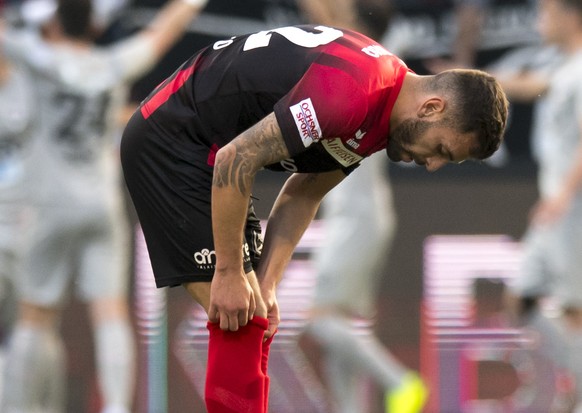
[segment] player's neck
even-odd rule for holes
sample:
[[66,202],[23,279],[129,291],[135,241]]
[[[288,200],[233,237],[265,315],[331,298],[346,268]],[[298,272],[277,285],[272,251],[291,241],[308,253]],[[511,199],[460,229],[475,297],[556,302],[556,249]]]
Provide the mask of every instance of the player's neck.
[[393,107],[390,119],[392,125],[396,125],[399,124],[401,120],[408,118],[413,115],[415,115],[418,108],[418,101],[420,94],[422,83],[425,81],[424,76],[420,76],[409,72],[405,76],[401,89]]
[[62,28],[59,23],[53,20],[49,24],[45,26],[43,32],[43,36],[46,41],[57,45],[79,50],[85,50],[90,48],[93,44],[91,40],[87,38],[83,37],[75,37],[65,34]]

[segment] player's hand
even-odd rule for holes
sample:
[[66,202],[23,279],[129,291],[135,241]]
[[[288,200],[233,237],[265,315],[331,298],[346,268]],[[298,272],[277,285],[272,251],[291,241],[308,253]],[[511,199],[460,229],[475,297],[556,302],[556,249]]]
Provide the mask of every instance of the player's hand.
[[210,301],[208,316],[210,322],[219,322],[221,330],[237,331],[239,327],[245,326],[253,317],[256,309],[256,302],[253,291],[243,271],[239,274],[225,274],[215,273],[211,284]]
[[276,333],[278,326],[280,322],[280,316],[278,304],[276,297],[276,293],[275,289],[262,289],[261,294],[267,308],[267,317],[269,324],[267,331],[265,333],[264,340],[265,340],[271,337]]

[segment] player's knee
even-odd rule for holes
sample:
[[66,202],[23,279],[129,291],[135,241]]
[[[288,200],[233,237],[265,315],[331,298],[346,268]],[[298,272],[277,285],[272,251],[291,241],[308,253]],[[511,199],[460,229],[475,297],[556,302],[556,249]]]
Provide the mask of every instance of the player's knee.
[[94,323],[106,322],[110,320],[129,319],[129,304],[126,298],[122,296],[116,297],[103,297],[92,300],[90,304],[90,310],[92,319]]
[[56,307],[41,306],[26,302],[21,302],[19,305],[19,321],[25,323],[37,325],[41,325],[45,327],[55,327],[57,323],[59,315],[59,309]]

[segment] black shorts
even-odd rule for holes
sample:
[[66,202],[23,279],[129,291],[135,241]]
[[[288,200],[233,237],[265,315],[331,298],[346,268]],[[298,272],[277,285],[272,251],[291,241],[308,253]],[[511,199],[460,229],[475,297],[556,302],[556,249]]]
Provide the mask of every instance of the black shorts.
[[[211,214],[211,189],[213,168],[208,161],[210,149],[189,132],[165,133],[137,111],[130,120],[123,134],[121,145],[121,158],[124,176],[144,234],[156,281],[157,287],[174,286],[187,282],[210,282],[214,274],[216,260],[213,241]],[[262,248],[261,225],[250,202],[248,212],[243,249],[245,271],[249,272],[258,265]]]

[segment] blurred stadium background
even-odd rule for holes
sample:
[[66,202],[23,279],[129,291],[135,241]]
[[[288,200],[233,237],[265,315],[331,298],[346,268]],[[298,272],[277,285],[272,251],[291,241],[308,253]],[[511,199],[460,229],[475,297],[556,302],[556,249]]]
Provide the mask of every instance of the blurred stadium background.
[[[423,169],[391,165],[390,170],[399,222],[398,229],[382,288],[376,331],[384,343],[407,365],[431,376],[428,383],[435,385],[427,411],[438,413],[461,413],[459,401],[475,398],[502,400],[520,385],[515,378],[515,371],[462,366],[472,384],[469,389],[460,389],[454,379],[449,385],[455,387],[447,393],[444,383],[450,378],[445,368],[434,368],[440,363],[450,366],[451,359],[440,358],[430,323],[431,314],[423,314],[422,308],[437,311],[427,305],[426,289],[427,249],[435,243],[451,241],[446,235],[503,235],[487,245],[495,250],[499,244],[517,239],[525,229],[527,212],[536,198],[536,170],[529,152],[530,107],[517,105],[513,107],[507,141],[508,160],[497,164],[467,164],[447,167],[435,174],[429,174]],[[137,413],[204,412],[204,407],[192,381],[191,367],[196,358],[185,358],[178,341],[185,337],[194,341],[198,326],[191,301],[181,288],[161,293],[139,283],[136,277],[132,292],[139,343],[140,361],[136,409]],[[202,15],[192,24],[190,30],[153,71],[134,85],[133,100],[139,101],[180,63],[196,50],[216,40],[238,34],[303,22],[293,0],[210,0]],[[394,45],[411,68],[420,73],[426,73],[423,63],[427,58],[443,56],[449,53],[454,32],[452,0],[397,0],[395,5],[398,12],[384,44],[390,49]],[[92,357],[85,356],[92,346],[90,329],[79,303],[72,301],[67,309],[63,328],[69,350],[69,412],[96,412],[99,404]],[[537,42],[533,24],[534,12],[530,2],[522,0],[496,0],[488,16],[478,54],[478,66],[486,65],[516,47]],[[122,35],[146,24],[163,0],[134,0],[115,24],[114,36]],[[265,218],[285,176],[264,172],[258,177],[256,210],[261,218]],[[318,394],[312,394],[312,405],[273,412],[307,413],[326,412],[318,403]],[[309,274],[305,261],[315,244],[308,244],[298,254],[296,264]],[[508,266],[485,271],[485,278],[505,278]],[[167,383],[153,378],[148,369],[161,373],[167,370]],[[459,291],[452,288],[452,293],[466,298],[469,290]],[[293,372],[287,371],[279,375],[290,380]],[[145,267],[139,262],[129,271]],[[128,202],[128,212],[136,222],[133,212]],[[167,349],[168,359],[159,358]],[[447,396],[451,407],[443,407]],[[467,270],[480,272],[480,267]],[[381,405],[378,392],[378,413]],[[496,290],[484,288],[485,293]]]

